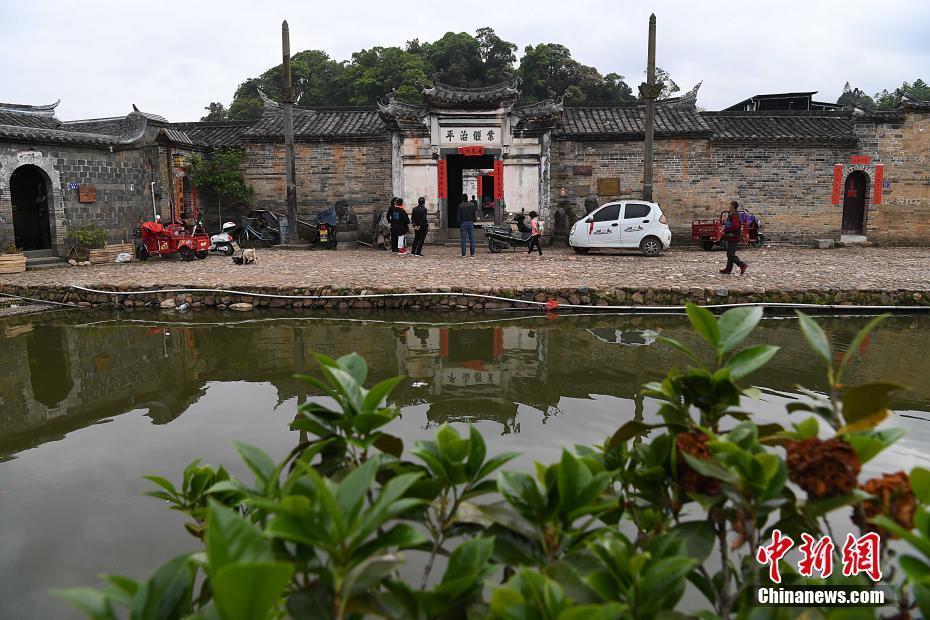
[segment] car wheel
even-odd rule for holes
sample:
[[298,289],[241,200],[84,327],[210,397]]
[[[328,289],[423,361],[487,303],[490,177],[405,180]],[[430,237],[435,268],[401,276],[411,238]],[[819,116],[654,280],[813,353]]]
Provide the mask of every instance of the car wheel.
[[208,255],[208,251],[204,250],[200,251],[196,251],[196,258],[199,259],[206,259]]
[[182,261],[192,261],[195,257],[195,253],[189,246],[183,246],[178,249],[178,253]]
[[701,246],[703,250],[708,251],[712,251],[714,248],[714,242],[708,239],[706,239],[701,241]]
[[497,243],[493,239],[489,239],[488,242],[489,251],[492,253],[500,253],[504,247]]
[[642,240],[640,247],[641,250],[644,255],[650,257],[658,256],[661,252],[663,247],[661,241],[657,238],[653,236],[649,236]]
[[576,254],[584,255],[589,253],[590,249],[591,248],[572,246],[572,248]]

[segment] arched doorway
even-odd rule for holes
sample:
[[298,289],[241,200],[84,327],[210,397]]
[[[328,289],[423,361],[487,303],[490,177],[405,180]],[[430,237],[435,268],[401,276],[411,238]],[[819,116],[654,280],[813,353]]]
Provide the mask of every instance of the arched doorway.
[[44,172],[37,166],[29,164],[18,167],[12,174],[10,180],[10,194],[13,210],[13,224],[16,247],[26,251],[43,250],[51,249],[51,234],[49,188]]
[[842,225],[842,233],[850,235],[862,235],[864,231],[865,208],[869,177],[862,171],[855,171],[848,175],[844,191]]

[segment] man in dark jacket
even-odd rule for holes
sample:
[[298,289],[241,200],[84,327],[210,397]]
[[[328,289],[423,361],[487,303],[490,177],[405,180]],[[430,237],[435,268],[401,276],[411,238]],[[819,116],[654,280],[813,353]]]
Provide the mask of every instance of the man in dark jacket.
[[385,216],[386,221],[390,229],[390,248],[393,253],[397,253],[397,240],[394,234],[394,223],[393,225],[395,206],[398,199],[396,196],[391,198],[390,205]]
[[727,263],[726,267],[719,272],[723,274],[731,274],[733,265],[737,265],[740,269],[740,275],[744,274],[748,267],[748,263],[740,260],[736,254],[737,247],[741,234],[741,221],[739,213],[739,204],[736,200],[730,202],[730,209],[727,222],[724,228],[724,237],[726,241]]
[[422,256],[422,250],[428,230],[427,210],[425,204],[425,197],[419,197],[417,204],[412,211],[412,223],[415,233],[412,249],[413,256]]
[[458,209],[458,217],[460,229],[461,249],[461,256],[466,257],[466,235],[470,245],[470,253],[471,257],[475,257],[474,228],[474,224],[476,219],[477,211],[475,203],[469,201],[467,195],[463,193]]
[[392,250],[402,255],[406,254],[406,249],[404,243],[404,238],[409,229],[410,219],[403,206],[403,198],[398,198],[394,201],[395,205],[389,216],[389,221],[391,226]]

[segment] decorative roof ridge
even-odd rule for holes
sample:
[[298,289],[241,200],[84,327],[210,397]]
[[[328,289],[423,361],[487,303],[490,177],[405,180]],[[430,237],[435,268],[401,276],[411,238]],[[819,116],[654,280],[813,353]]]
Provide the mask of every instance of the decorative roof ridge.
[[698,113],[704,116],[746,118],[779,117],[814,118],[850,118],[854,112],[843,110],[760,110],[756,111],[734,110],[722,110],[720,111],[702,111]]
[[425,84],[420,83],[416,84],[425,90],[423,91],[436,89],[449,91],[449,92],[466,94],[493,93],[498,91],[511,89],[516,90],[523,83],[520,78],[515,76],[513,78],[489,85],[478,87],[463,87],[451,85],[440,81],[436,79],[432,79],[432,87],[428,89]]
[[378,111],[378,105],[368,105],[366,106],[316,106],[295,108],[295,110],[318,112],[374,112]]
[[56,107],[60,104],[60,98],[52,104],[39,105],[35,106],[26,104],[4,103],[0,103],[0,111],[43,116],[54,117]]
[[695,108],[696,104],[698,91],[702,85],[702,81],[699,81],[689,90],[680,96],[656,100],[656,104],[663,104],[667,106],[682,107],[690,106]]
[[266,111],[273,110],[283,110],[282,106],[277,102],[268,97],[263,90],[259,87],[255,88],[263,104]]
[[536,120],[553,118],[562,114],[564,107],[564,101],[565,95],[559,98],[552,97],[518,107],[513,108],[513,113],[524,118]]
[[909,93],[904,93],[898,106],[898,108],[906,110],[908,109],[917,110],[930,110],[930,101],[919,99],[908,94]]
[[112,117],[105,117],[85,119],[80,119],[64,121],[60,121],[62,125],[76,124],[85,123],[107,121],[115,121],[124,120],[127,116],[114,116]]
[[132,104],[133,111],[129,115],[135,114],[143,117],[149,121],[153,121],[157,124],[170,124],[168,120],[164,117],[160,115],[152,113],[148,113],[141,110],[134,104]]
[[188,129],[204,127],[229,127],[246,126],[255,124],[258,120],[248,119],[229,119],[231,120],[207,121],[187,121],[170,123],[171,128]]
[[140,139],[144,136],[145,128],[144,123],[135,134],[125,137],[119,137],[109,134],[104,134],[89,132],[72,131],[67,129],[55,128],[46,128],[26,127],[15,125],[0,124],[0,129],[15,130],[23,134],[40,134],[38,139],[42,139],[41,135],[54,137],[81,138],[90,138],[111,146],[132,144]]

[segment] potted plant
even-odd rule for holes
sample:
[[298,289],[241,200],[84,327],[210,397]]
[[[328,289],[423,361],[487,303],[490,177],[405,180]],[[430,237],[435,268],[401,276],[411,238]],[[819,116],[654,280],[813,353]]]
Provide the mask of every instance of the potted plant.
[[7,236],[0,234],[0,265],[0,274],[20,273],[25,271],[25,257],[12,239]]
[[66,238],[72,247],[68,255],[74,258],[79,262],[89,261],[91,257],[91,250],[103,248],[106,244],[107,238],[107,231],[92,225],[80,227],[72,230],[67,233]]

